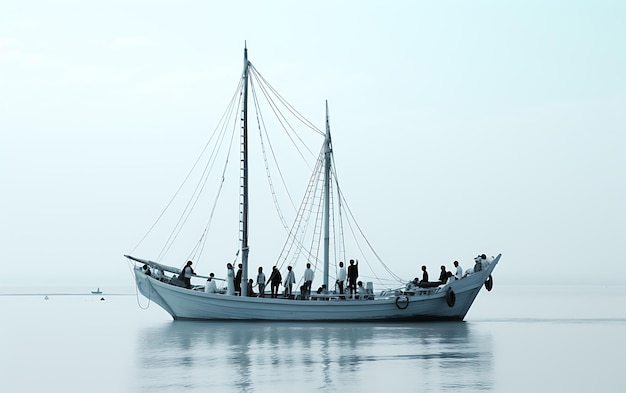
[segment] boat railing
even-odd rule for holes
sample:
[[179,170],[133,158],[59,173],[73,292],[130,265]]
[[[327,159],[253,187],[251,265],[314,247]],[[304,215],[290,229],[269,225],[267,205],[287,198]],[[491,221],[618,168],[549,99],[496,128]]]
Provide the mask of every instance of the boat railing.
[[382,297],[390,297],[408,295],[406,296],[427,295],[432,295],[440,292],[441,290],[446,284],[442,284],[435,287],[415,287],[411,288],[401,287],[382,291],[379,296]]
[[[357,294],[353,296],[348,293],[341,294],[339,293],[311,293],[308,297],[304,299],[298,294],[294,294],[292,299],[320,301],[337,300],[370,300],[400,296],[424,296],[433,295],[439,293],[446,284],[442,284],[435,287],[415,287],[411,288],[401,287],[393,289],[383,290],[376,297],[373,293]],[[180,279],[177,275],[168,276],[162,273],[157,276],[151,276],[158,280],[171,285],[183,287],[185,286],[184,280]],[[191,289],[198,291],[203,290],[204,286],[200,285],[194,285]],[[193,274],[192,277],[203,278],[210,278],[207,276]],[[212,277],[212,280],[227,281],[224,279]],[[142,268],[137,265],[136,269],[141,272],[144,273]],[[217,293],[226,293],[226,289],[221,289]],[[289,298],[282,297],[284,300]],[[173,271],[166,270],[171,273]]]
[[392,297],[402,295],[404,292],[405,287],[399,287],[401,288],[390,289],[381,291],[379,295],[381,297]]
[[437,293],[441,291],[442,286],[429,288],[416,288],[409,290],[404,291],[404,294],[411,296],[422,295],[432,295]]
[[372,300],[376,297],[372,294],[368,293],[362,294],[364,293],[353,295],[348,294],[350,293],[339,294],[335,293],[321,294],[314,293],[309,296],[310,300],[345,300],[354,298],[356,300]]

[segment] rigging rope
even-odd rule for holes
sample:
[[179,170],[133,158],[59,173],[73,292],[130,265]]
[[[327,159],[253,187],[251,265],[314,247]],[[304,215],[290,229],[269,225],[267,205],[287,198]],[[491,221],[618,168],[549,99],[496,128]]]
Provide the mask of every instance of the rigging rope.
[[[209,217],[208,221],[202,234],[199,240],[197,245],[192,252],[194,259],[195,257],[195,251],[200,247],[199,253],[197,259],[200,259],[205,246],[207,237],[205,236],[208,232],[210,226],[216,209],[219,198],[220,198],[224,183],[226,171],[228,167],[229,161],[228,157],[230,156],[231,151],[233,144],[235,132],[234,128],[231,134],[231,140],[229,145],[230,147],[226,156],[227,157],[222,171],[220,184],[216,195],[213,204]],[[238,249],[237,254],[240,253]],[[191,256],[188,258],[191,259]]]
[[262,120],[262,117],[255,88],[253,83],[251,83],[251,87],[254,105],[256,110],[258,128],[263,157],[268,181],[274,204],[284,229],[288,231],[288,225],[281,210],[271,177],[271,175],[264,142],[263,133],[261,126],[262,124],[268,140],[268,143],[278,170],[280,178],[287,193],[290,202],[294,210],[296,211],[295,204],[287,186],[286,185],[285,180],[279,166],[266,129],[265,124]]
[[258,77],[259,80],[263,81],[264,86],[267,86],[269,90],[273,93],[286,108],[288,108],[293,115],[309,128],[322,136],[326,135],[318,128],[301,114],[279,94],[265,79],[251,63],[250,68],[255,77]]
[[[159,255],[159,259],[164,257],[169,250],[180,233],[184,225],[194,209],[205,186],[211,172],[215,164],[219,148],[223,144],[226,134],[226,128],[224,125],[218,139],[219,142],[215,145],[207,162],[199,181],[194,190],[189,201],[188,201],[182,214],[171,233]],[[231,100],[231,104],[229,107],[233,106]]]
[[[297,261],[301,251],[304,251],[307,256],[307,260],[313,259],[315,265],[317,265],[316,257],[312,253],[310,250],[305,249],[303,243],[309,218],[305,218],[305,214],[305,213],[309,213],[306,217],[310,217],[311,210],[308,208],[309,202],[312,198],[311,195],[315,190],[320,171],[321,164],[319,159],[317,160],[316,167],[312,174],[302,202],[282,250],[277,261],[284,260],[278,264],[282,265],[285,263],[295,244],[297,247],[292,257],[292,261]],[[294,268],[297,265],[294,263]]]
[[[389,274],[401,283],[405,282],[398,276],[393,273],[382,260],[373,247],[369,241],[356,221],[351,211],[341,190],[338,190],[340,197],[343,201],[347,211],[352,219],[362,238],[364,239],[372,253],[373,253],[379,262],[385,269]],[[353,232],[353,237],[356,239],[349,220],[347,220],[352,232]],[[360,244],[358,249],[361,250]]]
[[129,253],[132,254],[152,231],[176,198],[186,183],[200,161],[219,129],[226,116],[229,112],[229,108],[241,89],[243,82],[240,78],[239,83],[230,103],[221,118],[209,139],[204,146],[195,162],[178,188],[151,226]]

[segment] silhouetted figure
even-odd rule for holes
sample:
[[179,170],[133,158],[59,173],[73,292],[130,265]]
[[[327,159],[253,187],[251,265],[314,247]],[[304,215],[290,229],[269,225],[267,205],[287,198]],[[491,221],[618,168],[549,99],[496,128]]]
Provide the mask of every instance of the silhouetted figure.
[[256,295],[253,290],[253,283],[254,283],[253,279],[249,279],[247,286],[247,295],[248,297],[252,297],[256,296]]
[[423,272],[422,276],[423,276],[421,281],[419,282],[427,283],[429,282],[429,278],[426,266],[424,264],[421,268],[421,269]]
[[350,290],[350,295],[356,294],[357,288],[357,281],[359,273],[358,272],[358,259],[355,264],[355,260],[351,259],[347,270],[348,286]]
[[238,264],[238,269],[235,276],[234,285],[236,294],[237,294],[241,295],[241,291],[242,271],[242,264]]
[[448,279],[446,268],[444,265],[441,265],[441,270],[439,278],[439,281],[443,284],[447,282],[447,277]]
[[269,279],[271,287],[271,296],[272,298],[276,298],[278,294],[278,290],[279,286],[282,282],[282,277],[280,271],[278,270],[276,266],[273,266]]

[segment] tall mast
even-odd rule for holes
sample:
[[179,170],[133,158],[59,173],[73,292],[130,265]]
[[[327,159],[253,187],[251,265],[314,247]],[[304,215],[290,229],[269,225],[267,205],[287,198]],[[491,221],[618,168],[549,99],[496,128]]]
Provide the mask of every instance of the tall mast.
[[243,114],[242,119],[243,123],[242,136],[241,167],[242,183],[242,207],[241,228],[242,270],[241,296],[247,296],[248,270],[248,256],[249,252],[248,241],[248,212],[249,208],[248,201],[248,154],[247,150],[248,146],[248,121],[247,117],[249,65],[247,53],[247,46],[244,44],[244,68],[243,73],[244,85],[243,108]]
[[325,166],[324,185],[324,282],[327,290],[331,290],[328,283],[329,277],[329,243],[330,235],[329,231],[330,223],[329,225],[330,209],[330,180],[331,158],[331,142],[328,107],[328,103],[326,100],[326,131],[324,147],[324,162]]

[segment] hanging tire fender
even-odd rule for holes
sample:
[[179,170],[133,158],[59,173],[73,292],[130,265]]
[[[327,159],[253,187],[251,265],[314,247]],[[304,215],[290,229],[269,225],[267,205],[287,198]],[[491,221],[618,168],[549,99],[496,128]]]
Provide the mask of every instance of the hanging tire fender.
[[484,284],[487,291],[491,291],[493,287],[493,280],[492,275],[489,275],[488,279],[486,280]]
[[450,288],[448,288],[448,290],[446,294],[446,301],[448,306],[453,308],[456,302],[456,295],[454,291]]
[[407,308],[409,304],[409,300],[408,296],[404,295],[405,296],[397,296],[396,299],[395,303],[397,308],[401,310],[403,310]]

